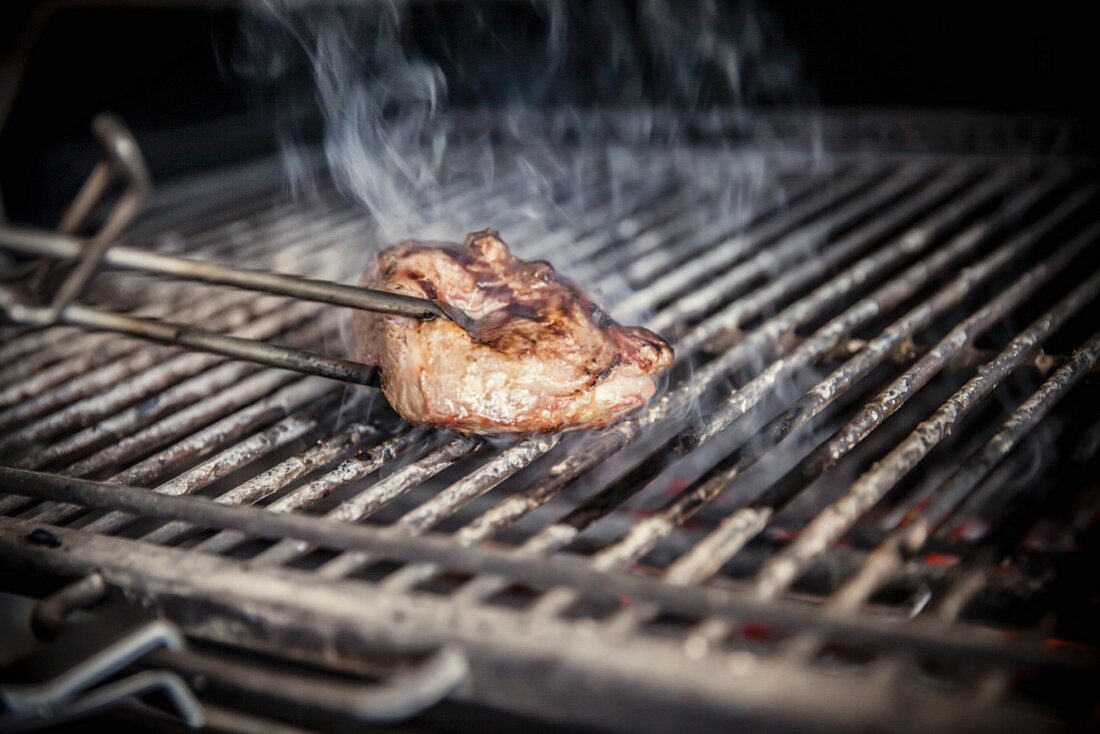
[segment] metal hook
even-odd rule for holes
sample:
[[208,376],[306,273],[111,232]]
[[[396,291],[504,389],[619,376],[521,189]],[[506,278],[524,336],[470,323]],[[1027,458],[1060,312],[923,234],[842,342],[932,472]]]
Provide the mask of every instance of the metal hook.
[[31,620],[32,630],[37,638],[44,641],[52,640],[64,626],[68,617],[76,611],[89,608],[103,599],[106,594],[106,585],[102,576],[96,572],[63,588],[52,595],[38,602],[32,609]]
[[[189,650],[179,629],[165,620],[144,621],[127,633],[133,617],[107,612],[107,621],[93,620],[96,644],[90,655],[74,653],[70,639],[64,650],[48,649],[41,656],[49,675],[28,685],[0,685],[0,702],[11,710],[11,715],[0,719],[0,729],[28,728],[88,714],[159,688],[169,696],[179,717],[193,727],[203,720],[202,708],[186,685],[186,680],[214,681],[236,695],[259,702],[278,690],[280,698],[303,707],[349,715],[365,723],[394,723],[413,717],[446,697],[467,680],[471,669],[464,651],[455,644],[443,644],[414,666],[381,681],[369,683],[304,675],[289,671],[268,669],[235,661],[230,657]],[[52,639],[66,627],[65,620],[73,613],[99,603],[106,596],[107,584],[98,572],[73,583],[39,602],[32,612],[32,628],[41,639]],[[150,669],[108,684],[96,685],[123,667],[138,661]],[[105,644],[100,641],[103,634],[114,638]]]
[[[178,674],[163,670],[146,670],[115,681],[103,683],[124,668],[162,648],[178,652],[185,648],[183,637],[175,626],[163,620],[150,620],[136,623],[128,617],[120,623],[112,618],[94,629],[94,635],[86,630],[76,646],[59,641],[33,656],[23,664],[32,674],[30,681],[0,685],[0,700],[7,712],[0,720],[0,730],[9,731],[32,729],[91,714],[155,690],[163,691],[172,703],[180,719],[193,728],[205,722],[201,706]],[[93,574],[65,588],[39,603],[32,614],[32,624],[37,635],[49,638],[60,632],[68,615],[97,602],[105,595],[106,584],[98,574]],[[90,639],[94,644],[89,652],[78,643]]]
[[102,200],[109,186],[118,179],[125,179],[125,187],[117,202],[106,218],[103,225],[88,241],[78,262],[58,288],[49,306],[49,319],[55,322],[64,307],[80,294],[94,274],[104,254],[137,215],[152,191],[150,177],[139,147],[131,132],[117,116],[107,113],[102,113],[93,120],[92,128],[104,151],[104,158],[95,167],[72,202],[63,213],[59,228],[64,233],[72,234],[84,224],[97,204]]

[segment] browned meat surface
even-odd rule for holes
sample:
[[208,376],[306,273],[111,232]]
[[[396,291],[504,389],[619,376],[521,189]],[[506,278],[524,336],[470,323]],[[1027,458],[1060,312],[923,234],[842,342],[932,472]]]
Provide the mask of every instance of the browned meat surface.
[[641,327],[621,327],[573,285],[558,278],[549,263],[516,259],[495,232],[487,230],[468,235],[465,245],[431,242],[406,242],[383,251],[365,274],[363,283],[369,287],[441,301],[463,310],[475,321],[469,333],[455,323],[442,320],[422,321],[357,311],[352,319],[356,357],[381,367],[383,392],[392,405],[407,421],[485,435],[518,435],[602,427],[644,405],[656,391],[655,376],[672,363],[673,351],[659,336]]

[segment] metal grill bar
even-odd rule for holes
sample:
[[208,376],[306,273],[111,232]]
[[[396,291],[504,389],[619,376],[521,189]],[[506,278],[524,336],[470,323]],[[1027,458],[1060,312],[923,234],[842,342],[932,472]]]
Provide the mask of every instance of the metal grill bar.
[[[885,358],[886,354],[903,339],[908,339],[938,316],[960,302],[970,291],[1026,252],[1068,212],[1080,207],[1093,193],[1085,190],[1089,196],[1072,197],[1063,206],[994,251],[885,330],[854,357],[841,366],[758,432],[757,437],[702,477],[698,487],[673,499],[659,512],[635,525],[628,537],[598,554],[595,562],[606,568],[617,567],[638,558],[675,526],[717,496],[776,445],[823,410],[833,400]],[[675,584],[698,584],[713,575],[762,530],[787,498],[771,490],[750,505],[731,512],[716,529],[668,567],[664,578]],[[1094,238],[1096,230],[1089,230],[1032,270],[994,301],[961,324],[958,333],[968,343],[1076,257]],[[932,376],[914,367],[881,393],[901,401],[902,391],[914,393]],[[653,611],[634,609],[625,610],[617,625],[638,624]],[[954,332],[930,353],[941,350],[944,343],[960,348]],[[941,351],[940,366],[950,357],[950,352]],[[969,241],[965,235],[955,240],[955,245]],[[936,254],[943,254],[952,249],[951,244]],[[886,416],[878,413],[879,424]],[[1019,210],[1015,205],[1004,211]],[[556,608],[548,603],[546,609]]]
[[[395,496],[433,476],[474,451],[479,446],[479,438],[466,436],[454,440],[400,470],[341,504],[326,514],[325,518],[346,522],[355,522],[371,514]],[[258,564],[276,564],[285,563],[305,553],[309,546],[291,541],[283,541],[253,559]]]
[[[332,386],[309,380],[294,380],[284,375],[273,377],[270,373],[261,372],[247,378],[214,398],[198,403],[176,413],[66,468],[63,473],[74,476],[86,476],[98,473],[109,467],[122,465],[128,457],[141,455],[164,444],[170,439],[187,434],[197,426],[206,425],[209,419],[230,411],[240,405],[253,409],[266,401],[270,410],[295,408],[307,401],[316,400],[333,392]],[[204,440],[211,439],[215,431],[224,432],[232,423],[217,423],[214,430],[204,429]],[[170,457],[160,453],[158,460],[162,463]],[[238,423],[244,426],[244,418],[237,418]],[[253,395],[264,396],[260,399],[251,399]],[[128,471],[134,475],[136,467]]]
[[[239,433],[239,427],[260,425],[268,421],[257,419],[257,411],[264,409],[272,418],[291,413],[266,431],[252,435],[160,486],[165,493],[182,494],[221,478],[228,473],[244,466],[250,459],[265,455],[273,449],[294,441],[320,428],[324,421],[323,415],[338,407],[337,393],[331,386],[319,381],[305,379],[272,395],[273,399],[281,399],[285,393],[292,395],[285,405],[271,405],[270,401],[259,401],[193,434],[185,441],[173,444],[170,451],[158,453],[114,476],[111,480],[121,483],[133,482],[140,478],[146,482],[165,475],[167,469],[173,472],[185,461],[204,455],[204,447],[224,443],[224,435]],[[308,406],[307,410],[294,414],[302,406]]]
[[[379,469],[388,461],[400,456],[422,444],[426,437],[424,432],[416,429],[397,435],[365,452],[362,456],[344,461],[334,470],[286,495],[267,507],[270,512],[285,513],[308,506],[328,496],[346,484],[370,475]],[[197,550],[214,553],[226,551],[247,538],[241,532],[226,530],[199,544]],[[281,487],[265,479],[248,488],[241,488],[240,492],[226,501],[232,504],[244,504],[274,493]]]
[[[918,291],[978,244],[981,238],[964,237],[908,269],[822,327],[788,356],[776,362],[734,394],[741,403],[726,402],[737,405],[737,412],[720,410],[699,429],[685,435],[693,437],[687,448],[694,448],[718,433],[717,425],[727,426],[754,406],[773,388],[780,373],[776,367],[786,370],[799,369],[811,363],[835,345],[840,335],[850,333],[855,323],[865,320],[869,312],[875,314],[886,311]],[[655,475],[676,461],[678,453],[662,451],[606,490],[591,497],[558,523],[551,525],[530,540],[526,546],[531,552],[546,553],[562,548],[570,542],[585,528],[625,498],[643,488],[645,477]],[[623,539],[596,555],[593,561],[601,569],[618,568],[636,560],[726,486],[711,484],[673,499],[664,510],[637,522]],[[560,611],[576,597],[571,592],[563,591],[543,599],[539,607],[541,612]],[[756,512],[753,517],[742,516],[737,528],[749,531],[767,518]],[[677,439],[680,450],[684,452],[685,440],[683,434]],[[477,593],[482,595],[496,584],[486,584]],[[1078,197],[1073,206],[1078,208],[1084,199]]]
[[[676,233],[666,233],[665,227],[697,212],[697,218],[708,220],[693,222],[698,226],[716,227],[719,232],[726,232],[753,224],[761,218],[774,214],[780,206],[749,207],[739,211],[717,223],[705,216],[707,207],[699,207],[698,193],[689,187],[662,184],[661,190],[651,199],[647,199],[647,206],[635,210],[614,228],[618,242],[633,238],[644,239],[644,250],[668,242]],[[565,228],[549,232],[544,240],[546,252],[559,247],[567,248],[574,262],[590,262],[613,250],[602,235],[603,226],[597,224],[589,231],[578,234]],[[797,201],[826,185],[827,181],[812,176],[790,180],[790,175],[780,172],[777,176],[779,185],[786,192],[786,201]],[[732,182],[735,186],[743,182],[743,172],[737,172]],[[598,223],[605,213],[593,208],[592,212]],[[632,262],[640,262],[644,256]]]
[[[1079,333],[1100,290],[1091,246],[1098,235],[1090,163],[999,158],[853,156],[834,167],[702,149],[609,155],[604,168],[580,157],[531,188],[518,168],[487,186],[456,178],[441,203],[422,212],[426,229],[491,223],[526,258],[545,257],[610,300],[613,313],[671,336],[677,353],[670,390],[642,413],[605,431],[499,443],[408,426],[345,401],[341,385],[146,342],[66,329],[0,328],[0,362],[17,378],[0,387],[0,450],[6,463],[51,470],[49,475],[0,469],[0,515],[3,554],[71,574],[100,569],[112,587],[150,601],[193,634],[356,670],[370,645],[459,641],[476,667],[473,701],[524,710],[615,679],[688,696],[727,710],[842,709],[853,726],[884,726],[907,691],[955,723],[995,711],[999,722],[1047,697],[1017,675],[1024,667],[1094,679],[1097,653],[1064,623],[1089,607],[1056,608],[1079,578],[1063,572],[1062,543],[1095,543],[1085,515],[1033,534],[1035,519],[1094,502],[1087,486],[1041,469],[1034,482],[1005,484],[1028,467],[1029,452],[1014,451],[1030,432],[1073,446],[1082,471],[1093,471],[1100,431],[1079,425],[1094,386],[1100,338]],[[324,186],[306,207],[251,193],[228,205],[179,200],[143,225],[141,243],[182,217],[207,217],[158,240],[156,252],[267,268],[333,281],[353,276],[359,264],[347,241],[368,238],[371,224]],[[307,351],[338,337],[336,312],[270,296],[117,273],[91,285],[89,306],[124,307],[127,317],[184,322]],[[1048,310],[1004,349],[986,344],[1008,318]],[[497,685],[535,675],[522,702]],[[570,673],[551,684],[524,663]],[[984,621],[990,609],[1005,616],[1009,637]],[[1012,393],[1022,383],[1030,395],[1008,404],[988,395]],[[64,544],[55,550],[26,540],[33,531]],[[858,708],[842,695],[854,679],[862,683]],[[380,396],[367,387],[355,392],[368,404]],[[243,613],[250,625],[220,624]]]
[[[724,242],[709,251],[678,264],[666,261],[665,267],[676,267],[670,272],[666,272],[648,287],[638,291],[620,305],[621,309],[632,316],[642,313],[715,273],[721,273],[750,253],[761,253],[762,248],[786,231],[804,224],[829,203],[812,199],[795,208],[786,210],[783,217],[751,238],[744,237]],[[753,260],[754,265],[747,277],[743,269],[734,269],[693,292],[693,297],[702,299],[702,306],[677,301],[674,307],[665,308],[650,322],[655,329],[668,329],[685,317],[698,315],[708,306],[727,300],[729,295],[753,276],[776,271],[807,252],[808,243],[800,237],[790,237],[780,245],[763,250],[764,255]],[[874,188],[866,198],[857,195],[866,191],[870,182],[858,178],[826,191],[833,202],[842,201],[840,206],[831,207],[826,216],[814,219],[811,227],[801,230],[812,246],[813,238],[824,239],[830,233],[903,192],[921,178],[922,170],[903,172]],[[653,277],[662,271],[662,267],[654,266],[648,270]],[[815,204],[818,210],[806,212],[806,204]]]
[[[284,461],[213,500],[223,504],[247,504],[270,495],[313,470],[348,453],[365,442],[378,436],[380,432],[375,427],[362,423],[353,423],[334,438],[316,443],[300,454]],[[185,523],[169,523],[143,536],[143,541],[155,543],[169,543],[196,529]],[[209,482],[210,474],[207,464],[220,464],[224,455],[239,450],[237,445],[180,477],[195,477],[196,488]],[[183,494],[194,490],[192,486],[185,486],[179,491],[166,491],[165,494]],[[206,547],[213,550],[215,544],[212,537]]]
[[[188,496],[175,497],[147,492],[142,489],[0,467],[0,480],[13,493],[61,502],[73,501],[91,508],[117,510],[136,515],[192,522],[207,527],[235,529],[254,537],[297,538],[322,547],[362,551],[376,557],[412,560],[452,567],[462,571],[530,580],[542,587],[571,586],[600,597],[623,596],[659,604],[664,608],[693,614],[701,610],[710,615],[761,619],[787,627],[812,626],[853,639],[864,639],[871,634],[885,643],[911,644],[939,650],[952,656],[970,655],[977,660],[1009,660],[1048,668],[1053,666],[1071,669],[1089,665],[1089,659],[1064,650],[1056,654],[1025,644],[1005,648],[993,631],[967,625],[916,624],[903,627],[884,622],[834,618],[789,602],[764,603],[728,590],[670,586],[642,577],[601,573],[578,560],[561,557],[533,560],[505,551],[480,547],[467,549],[460,555],[454,554],[453,546],[444,539],[426,536],[417,538],[396,536],[379,529],[345,523],[331,523],[321,518],[269,512],[254,508],[221,506]],[[0,526],[11,528],[17,521],[0,517]]]
[[[294,503],[298,508],[304,504],[311,504],[331,493],[339,484],[334,485],[330,482],[326,482],[324,491],[319,492],[315,489],[305,488],[297,489],[294,495],[288,496],[287,500],[295,496],[304,498],[302,504]],[[407,491],[418,484],[422,479],[435,473],[440,468],[433,465],[427,471],[420,474],[413,474],[413,478],[420,477],[416,482],[402,482],[396,485],[400,492]],[[392,490],[387,488],[395,485],[385,485],[380,490],[380,496],[387,501],[393,498],[394,494]],[[380,505],[367,500],[362,508],[368,513],[375,511]],[[510,466],[513,471],[519,468],[515,466],[511,456],[507,458],[497,466]],[[530,447],[520,447],[517,451],[512,454],[528,451]],[[466,446],[466,453],[473,450],[474,446]],[[370,491],[364,496],[368,497],[372,496]],[[363,475],[356,475],[355,479]],[[479,481],[480,485],[485,481]],[[288,551],[284,548],[283,553]],[[344,479],[345,484],[348,479]]]
[[[886,355],[897,343],[912,336],[965,298],[968,293],[1034,245],[1036,237],[1024,237],[1010,242],[971,268],[885,330],[862,351],[807,393],[789,409],[770,421],[758,434],[759,438],[725,459],[732,465],[707,474],[699,487],[672,500],[659,512],[635,525],[629,536],[597,555],[595,562],[602,567],[618,567],[639,557],[704,504],[712,500],[764,454],[823,410],[853,384],[884,360]],[[719,568],[750,538],[762,529],[775,508],[768,505],[755,504],[730,515],[723,530],[707,538],[670,568],[667,577],[675,583],[695,583]],[[924,277],[930,281],[959,259],[972,253],[982,241],[968,231],[914,267],[928,271]],[[1078,196],[1072,203],[1078,207],[1084,199]]]
[[[548,501],[567,481],[588,467],[583,468],[575,474],[562,472],[560,468],[575,459],[571,457],[550,471],[552,475],[562,478],[542,496],[536,495],[532,496],[532,492],[539,492],[539,488],[534,488],[525,494],[510,498],[493,508],[490,513],[496,513],[498,518],[506,512],[505,518],[511,517],[516,519]],[[477,529],[479,522],[486,522],[486,518],[492,518],[493,514],[487,514],[465,528],[458,535],[460,542],[467,543],[486,536],[500,528],[490,523],[486,525],[488,531],[481,531]],[[431,574],[432,569],[424,568],[412,568],[396,574],[391,584],[406,586],[419,582]],[[503,459],[498,466],[513,467],[516,456],[522,455],[524,462],[542,455],[529,445],[522,444],[509,450],[513,455]],[[689,393],[686,398],[683,393],[697,388],[694,382],[680,388],[680,398],[685,404],[695,397]],[[357,565],[355,561],[334,561],[335,567],[330,573],[334,573],[345,563],[344,570],[348,571]],[[668,410],[669,395],[647,413],[652,416],[655,411]],[[493,479],[483,482],[476,473],[468,477],[468,485],[491,484]],[[609,449],[607,455],[620,448],[616,446]],[[681,345],[677,344],[678,353],[683,356]],[[663,418],[663,411],[653,423]],[[716,379],[718,375],[714,375],[711,379]],[[600,458],[592,459],[593,463]]]
[[[836,188],[838,181],[842,188],[849,188],[851,181],[861,182],[852,191],[858,191],[873,183],[874,169],[866,168],[841,167],[830,177],[823,180],[807,177],[779,181],[783,193],[782,200],[760,212],[754,207],[741,208],[728,216],[715,219],[705,208],[692,207],[701,221],[688,221],[688,227],[678,227],[671,237],[663,237],[659,247],[645,247],[640,255],[622,262],[628,278],[633,282],[648,282],[669,268],[682,264],[686,254],[682,247],[676,247],[671,253],[664,248],[679,238],[690,243],[690,253],[724,248],[731,244],[737,248],[741,248],[740,228],[758,224],[763,215],[783,214],[778,221],[754,232],[754,239],[758,242],[775,236],[799,217],[810,218],[819,209],[844,197]],[[690,187],[682,187],[683,194],[691,198],[692,193]],[[640,231],[644,238],[648,232]],[[791,207],[799,207],[792,213]]]
[[[786,242],[768,249],[766,257],[756,258],[716,278],[678,299],[663,310],[650,324],[657,329],[671,329],[677,324],[699,316],[729,300],[729,294],[737,292],[754,279],[769,273],[777,273],[790,266],[805,254],[805,243],[801,237],[790,237]],[[868,241],[872,241],[904,223],[907,219],[936,201],[951,189],[954,180],[939,180],[936,185],[909,196],[902,204],[888,208],[882,217],[875,219],[871,232],[861,228],[858,236],[852,236],[830,245],[829,255],[839,260],[837,253],[848,253]],[[859,200],[859,208],[854,211],[841,210],[834,212],[826,223],[816,222],[814,228],[816,233],[844,226],[857,216],[865,216],[868,210],[887,204],[900,194],[909,194],[914,186],[926,177],[910,175],[902,177],[897,186],[878,190],[866,199]]]
[[[347,558],[334,563],[326,572],[335,575],[347,572],[361,564],[366,559],[360,558]],[[521,467],[516,466],[510,462],[514,461],[515,456],[522,453],[528,456],[532,456],[530,444],[522,444],[515,448],[508,460],[509,462],[508,466],[517,470]],[[473,480],[480,484],[486,483],[484,480],[478,479]],[[377,508],[372,505],[368,504],[368,508],[372,511]],[[361,515],[358,519],[362,519]]]
[[[66,459],[103,441],[110,435],[102,432],[103,418],[111,415],[111,429],[119,432],[137,427],[151,418],[160,417],[173,408],[184,405],[237,382],[245,376],[256,372],[258,368],[248,364],[224,363],[220,358],[204,354],[186,353],[141,373],[133,380],[116,386],[104,393],[84,399],[0,440],[0,453],[10,452],[82,426],[94,425],[43,452],[26,458],[22,462],[31,469]],[[271,338],[289,326],[299,327],[286,338],[293,344],[305,344],[318,337],[318,329],[308,321],[317,314],[317,307],[310,305],[295,305],[286,309],[287,320],[280,313],[263,317],[244,326],[240,332],[249,339]],[[157,393],[155,405],[139,405],[119,413],[114,412],[134,402],[135,397],[149,395]],[[333,339],[336,333],[328,326],[319,333]],[[291,379],[290,375],[283,374],[278,379]]]
[[[283,420],[267,431],[256,434],[216,457],[156,488],[156,491],[167,494],[182,494],[199,488],[242,466],[256,457],[258,453],[296,439],[317,426],[315,420],[296,417]],[[235,434],[257,425],[257,410],[275,417],[288,413],[321,399],[321,407],[331,406],[332,401],[321,398],[332,397],[331,386],[311,380],[302,380],[293,383],[264,399],[254,402],[236,415],[214,424],[203,432],[203,445],[207,445],[212,434]],[[61,505],[37,514],[36,520],[52,524],[60,524],[69,521],[82,509],[78,507]],[[112,482],[121,484],[151,473],[139,465],[111,478]],[[100,520],[92,530],[104,532],[122,525],[118,518]],[[198,440],[193,439],[176,445],[176,456],[190,456]],[[80,464],[65,473],[71,476],[83,476]],[[160,472],[169,457],[157,456],[156,467]],[[169,435],[178,435],[181,431],[170,429],[163,432]]]
[[[629,251],[616,248],[600,248],[592,252],[577,271],[581,276],[590,279],[600,278],[625,267],[627,276],[632,280],[651,282],[663,268],[655,266],[660,262],[665,270],[673,266],[684,266],[684,260],[703,249],[717,237],[723,237],[746,223],[739,217],[707,225],[704,220],[708,219],[706,209],[696,207],[689,188],[684,192],[688,197],[679,199],[676,214],[658,221],[657,225],[631,239]],[[844,192],[850,193],[868,185],[872,169],[868,167],[841,173],[840,194],[830,187],[810,184],[808,197],[798,199],[793,213],[789,208],[775,213],[781,216],[779,224],[762,223],[766,229],[781,229],[785,222],[821,208],[829,202],[843,198]],[[722,247],[714,247],[710,253],[721,251]],[[803,189],[797,189],[796,195],[801,194]],[[697,230],[703,226],[702,234]],[[844,173],[851,174],[850,180]]]
[[[1014,339],[1009,347],[920,426],[873,470],[864,475],[841,499],[816,518],[791,545],[762,568],[756,583],[757,594],[766,598],[773,597],[786,587],[814,556],[840,536],[863,511],[884,495],[902,476],[913,468],[979,401],[985,397],[1048,336],[1069,317],[1094,300],[1100,292],[1100,276],[1093,276],[1075,289],[1053,309]],[[1077,253],[1096,239],[1100,227],[1093,227],[1072,246],[1064,248],[1058,253]],[[1023,287],[1006,290],[1009,298],[1022,299]],[[1028,272],[1041,277],[1046,269],[1040,266]]]
[[[616,307],[631,318],[646,311],[707,275],[720,272],[738,262],[761,245],[769,242],[786,230],[792,229],[817,215],[832,202],[839,202],[876,184],[874,169],[857,169],[853,176],[842,178],[836,183],[784,210],[781,215],[767,222],[755,232],[752,238],[738,237],[721,241],[713,247],[705,248],[709,238],[696,235],[657,250],[639,253],[648,255],[626,266],[626,276],[631,282],[648,284],[646,288],[637,291]],[[832,212],[819,226],[826,232],[837,221],[843,221],[845,214],[851,216],[846,206]],[[889,198],[896,190],[889,186],[876,188],[874,202]],[[858,205],[874,205],[859,200]]]
[[[968,458],[938,490],[932,500],[917,513],[909,515],[901,526],[888,535],[874,550],[857,574],[846,582],[830,599],[830,607],[842,610],[853,610],[866,601],[907,558],[919,553],[929,537],[977,487],[1042,420],[1096,364],[1100,356],[1100,333],[1092,337],[1075,352],[1070,360],[1053,374],[1004,421],[1000,429],[976,452]],[[1094,454],[1096,449],[1086,450],[1085,455]],[[1084,455],[1075,458],[1081,464]]]
[[[233,415],[217,422],[173,445],[172,449],[149,458],[112,478],[120,482],[147,482],[192,458],[200,457],[212,450],[214,440],[231,440],[249,431],[269,417],[275,418],[321,397],[332,389],[330,385],[310,380],[288,381],[286,386],[261,399],[256,400]],[[0,500],[0,509],[5,513],[14,513],[27,509],[27,502],[21,498],[5,497]],[[78,508],[54,508],[42,518],[54,522],[62,522],[74,517]],[[78,466],[76,471],[70,470],[69,474],[78,475]],[[115,453],[116,449],[106,449],[110,453]],[[160,431],[161,441],[166,432]],[[272,375],[261,375],[267,380]]]
[[[759,446],[746,451],[743,459],[709,474],[698,491],[701,497],[712,497],[723,490],[758,458],[758,454],[784,438],[796,427],[813,417],[846,388],[883,360],[886,353],[902,340],[910,337],[931,320],[963,298],[975,284],[991,276],[1008,262],[1022,254],[1067,215],[1087,202],[1092,193],[1082,192],[1057,210],[998,249],[979,264],[967,271],[933,298],[917,307],[893,326],[886,330],[861,353],[839,368],[787,412],[778,417],[764,431],[771,434]],[[925,355],[914,367],[881,393],[891,398],[890,406],[875,404],[875,410],[867,409],[861,414],[876,419],[873,425],[859,432],[863,438],[935,374],[926,365],[934,364],[941,368],[950,357],[992,324],[1054,272],[1071,260],[1060,251],[1048,268],[1037,272],[1017,290],[1007,292],[987,309],[977,313],[961,325],[950,339],[953,349],[934,356]],[[735,511],[713,535],[702,542],[697,550],[680,560],[674,573],[686,582],[719,568],[754,536],[788,497],[774,489],[751,506]],[[954,249],[971,250],[980,242],[974,234],[988,229],[981,227],[967,230],[940,253],[947,253]],[[1078,242],[1073,254],[1078,254],[1088,240],[1081,238]],[[1004,219],[1019,207],[1013,206],[999,216]],[[825,470],[823,465],[813,476]],[[1025,207],[1029,202],[1017,201]]]
[[[492,509],[491,514],[477,520],[459,536],[471,540],[478,536],[491,534],[547,500],[568,482],[632,441],[643,427],[655,424],[667,415],[681,413],[720,377],[745,363],[752,353],[764,350],[778,342],[782,335],[799,323],[812,317],[830,301],[834,300],[869,276],[849,270],[829,283],[841,286],[837,288],[824,287],[766,322],[727,352],[708,364],[695,375],[694,379],[666,395],[641,417],[625,422],[590,441],[583,452],[568,457],[550,472],[555,478],[553,483],[540,485],[526,496],[515,496]],[[890,253],[894,258],[878,258],[875,263],[860,262],[865,270],[885,269],[883,261],[889,263],[894,259],[900,259],[902,247],[886,248],[875,254]],[[675,344],[680,354],[682,341]],[[905,242],[908,251],[914,249]]]

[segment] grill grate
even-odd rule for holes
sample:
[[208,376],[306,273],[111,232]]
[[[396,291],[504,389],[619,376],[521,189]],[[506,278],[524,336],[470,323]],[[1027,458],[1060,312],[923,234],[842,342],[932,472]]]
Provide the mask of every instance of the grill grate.
[[[836,158],[700,146],[647,152],[577,149],[553,180],[531,188],[519,159],[485,187],[458,176],[424,218],[463,232],[491,224],[525,257],[545,257],[610,300],[615,317],[659,330],[676,346],[677,359],[667,391],[641,414],[601,432],[498,443],[403,425],[379,405],[378,391],[120,336],[61,328],[2,327],[0,411],[0,546],[7,561],[60,574],[102,573],[109,584],[154,603],[193,635],[355,670],[378,648],[401,652],[453,639],[467,649],[474,673],[458,697],[522,712],[623,729],[659,729],[672,720],[722,729],[732,718],[782,723],[1002,729],[1087,721],[1093,701],[1064,687],[1097,678],[1095,582],[1085,566],[1096,548],[1097,358],[1097,194],[1091,161],[1034,157],[888,154]],[[285,201],[260,167],[234,178],[235,199],[213,179],[183,185],[199,194],[182,204],[169,188],[127,240],[158,251],[351,283],[362,267],[371,222],[323,181],[306,200]],[[96,277],[85,298],[129,313],[330,354],[340,352],[339,309],[272,296],[114,272]],[[27,541],[43,525],[62,542],[58,549]]]

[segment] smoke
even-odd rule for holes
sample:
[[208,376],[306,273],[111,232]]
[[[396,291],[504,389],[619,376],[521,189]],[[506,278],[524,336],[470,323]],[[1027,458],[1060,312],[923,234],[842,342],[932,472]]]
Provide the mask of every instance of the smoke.
[[[380,243],[417,235],[462,239],[465,227],[484,226],[459,210],[446,211],[445,186],[460,175],[472,186],[491,186],[501,166],[498,150],[510,150],[507,167],[521,171],[515,189],[529,194],[528,221],[552,213],[570,223],[582,209],[596,168],[613,178],[623,166],[622,147],[665,146],[683,141],[696,114],[719,106],[726,109],[761,103],[803,101],[796,56],[780,42],[774,24],[754,5],[656,0],[581,3],[550,0],[531,2],[433,3],[392,1],[343,4],[266,0],[258,9],[246,11],[231,69],[271,90],[283,109],[279,132],[291,185],[309,190],[308,169],[298,148],[304,138],[302,104],[289,91],[309,86],[308,105],[319,114],[324,162],[341,192],[363,205],[377,223]],[[609,211],[621,200],[621,188],[615,180],[602,182],[611,193]],[[486,109],[480,125],[468,112]],[[566,181],[564,197],[550,182]]]
[[[318,157],[337,189],[368,212],[375,226],[371,241],[349,243],[349,252],[360,264],[344,276],[353,279],[377,249],[406,238],[460,241],[469,230],[496,227],[520,257],[545,259],[630,323],[644,322],[661,304],[620,315],[614,305],[648,286],[659,271],[637,280],[610,254],[628,244],[672,248],[693,235],[683,229],[734,236],[755,208],[784,202],[787,187],[764,156],[748,151],[731,160],[690,145],[705,131],[750,119],[756,105],[804,105],[813,99],[801,82],[800,63],[772,18],[754,3],[729,4],[708,0],[636,0],[431,3],[396,0],[356,3],[322,3],[267,0],[242,18],[242,39],[232,58],[231,69],[267,89],[279,111],[284,163],[292,193],[317,190],[311,162]],[[637,209],[640,191],[654,197],[668,183],[667,199],[681,198],[680,215],[670,224]],[[736,136],[704,135],[720,154],[743,144]],[[823,244],[816,239],[804,243],[808,255]],[[319,134],[318,155],[311,155],[312,132]]]
[[[296,52],[305,55],[314,85],[314,100],[322,122],[324,158],[338,187],[369,210],[383,233],[396,233],[416,217],[418,194],[438,187],[438,176],[446,143],[445,131],[434,124],[447,87],[439,67],[406,54],[400,37],[406,8],[396,3],[366,3],[361,6],[314,4],[303,6],[283,0],[266,0],[259,15],[248,17],[240,71],[276,84],[291,68]],[[305,177],[291,136],[283,129],[284,153],[290,179],[298,182]],[[297,49],[288,46],[287,35],[297,43]]]

